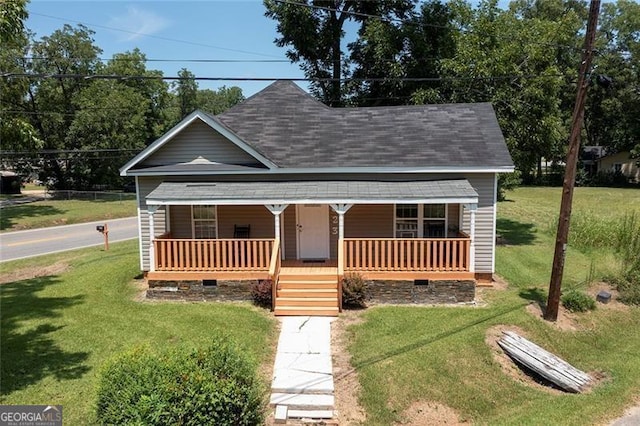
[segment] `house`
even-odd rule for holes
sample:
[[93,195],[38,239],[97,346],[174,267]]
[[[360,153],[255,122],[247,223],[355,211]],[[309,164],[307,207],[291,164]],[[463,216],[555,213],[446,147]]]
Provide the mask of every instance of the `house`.
[[597,171],[602,172],[619,173],[626,177],[630,183],[640,183],[640,169],[638,166],[638,159],[632,159],[629,151],[624,151],[622,152],[601,156],[597,161]]
[[314,99],[292,82],[278,81],[224,113],[213,117],[199,110],[192,113],[121,168],[121,175],[134,177],[137,185],[141,269],[145,272],[150,288],[148,296],[236,299],[249,298],[249,285],[257,280],[271,280],[275,315],[315,314],[334,315],[342,308],[342,285],[344,274],[359,273],[369,282],[369,297],[380,302],[407,303],[473,302],[477,281],[490,281],[494,273],[497,173],[513,171],[513,164],[490,103],[352,108],[330,108]]

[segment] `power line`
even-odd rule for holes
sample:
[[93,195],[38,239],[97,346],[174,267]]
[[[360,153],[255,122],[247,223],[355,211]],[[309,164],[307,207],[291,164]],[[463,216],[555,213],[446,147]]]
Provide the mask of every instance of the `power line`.
[[[98,58],[66,58],[65,56],[64,60],[69,61],[78,61],[97,60],[102,62],[117,61],[124,61],[122,62],[130,61],[153,62],[179,62],[202,63],[290,63],[290,61],[285,59],[155,59],[157,58],[149,59],[134,58],[128,57]],[[33,57],[27,57],[15,58],[15,59],[28,61],[33,60],[54,60],[57,58],[39,57],[31,56]]]
[[64,154],[98,153],[123,152],[135,152],[140,151],[141,148],[136,149],[120,148],[104,148],[100,149],[47,149],[37,150],[37,152],[29,151],[1,151],[2,155],[24,155],[39,154],[43,155]]
[[555,74],[543,75],[537,74],[463,77],[465,76],[451,77],[368,77],[358,78],[354,77],[332,78],[280,77],[191,77],[148,75],[110,75],[64,74],[34,73],[2,73],[0,77],[7,79],[19,78],[40,79],[55,79],[116,80],[122,81],[133,80],[158,80],[181,81],[271,81],[281,80],[283,81],[316,82],[331,82],[335,81],[348,82],[428,82],[455,81],[472,81],[477,80],[481,81],[494,80],[517,79],[560,78],[566,76],[562,74]]
[[30,12],[30,15],[40,16],[52,19],[60,20],[66,22],[72,22],[84,25],[88,27],[94,27],[136,35],[138,35],[161,40],[174,42],[222,50],[232,52],[268,57],[279,57],[275,55],[230,48],[185,40],[171,38],[126,30],[98,24],[93,24],[67,18],[58,17],[52,15]]

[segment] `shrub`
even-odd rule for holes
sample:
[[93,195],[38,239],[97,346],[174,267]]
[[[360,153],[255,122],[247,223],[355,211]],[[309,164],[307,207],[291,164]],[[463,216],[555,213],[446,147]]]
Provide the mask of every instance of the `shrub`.
[[342,284],[342,298],[343,306],[347,307],[358,308],[366,307],[366,293],[367,287],[366,282],[362,276],[354,273],[351,273],[344,276]]
[[498,175],[498,201],[506,201],[506,191],[513,190],[521,184],[521,178],[519,170],[511,173],[502,173]]
[[581,291],[577,290],[570,290],[562,296],[561,300],[564,307],[572,312],[584,312],[596,309],[596,303],[594,299],[585,293]]
[[620,294],[619,299],[622,302],[626,304],[640,306],[640,270],[632,270],[618,277],[611,278],[607,281],[615,285]]
[[251,293],[254,303],[259,306],[267,308],[272,308],[272,280],[258,280],[251,288]]
[[97,402],[97,419],[102,424],[137,424],[160,425],[172,424],[193,425],[211,424],[228,425],[254,425],[263,423],[263,386],[258,378],[255,364],[229,338],[217,337],[211,345],[203,349],[175,348],[156,353],[147,346],[139,347],[115,357],[105,363],[99,374]]

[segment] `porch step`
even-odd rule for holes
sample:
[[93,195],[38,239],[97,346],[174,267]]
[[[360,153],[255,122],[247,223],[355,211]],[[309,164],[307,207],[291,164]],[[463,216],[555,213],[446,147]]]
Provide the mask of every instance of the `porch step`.
[[303,306],[318,307],[337,307],[338,304],[337,297],[301,297],[276,297],[276,309],[279,307],[293,306],[297,306],[299,307]]
[[282,297],[293,298],[303,298],[307,297],[318,298],[332,298],[337,299],[337,290],[334,286],[334,288],[282,288],[278,290],[278,295]]
[[276,306],[274,312],[275,316],[338,316],[338,307],[324,307],[302,306]]
[[337,278],[335,277],[331,280],[308,280],[308,276],[306,280],[294,280],[280,276],[278,282],[279,288],[284,289],[337,289]]
[[303,272],[286,272],[282,269],[279,275],[280,280],[295,281],[306,281],[304,280],[321,281],[325,280],[328,281],[335,281],[337,276],[337,268],[335,273],[315,273],[311,272],[307,273]]

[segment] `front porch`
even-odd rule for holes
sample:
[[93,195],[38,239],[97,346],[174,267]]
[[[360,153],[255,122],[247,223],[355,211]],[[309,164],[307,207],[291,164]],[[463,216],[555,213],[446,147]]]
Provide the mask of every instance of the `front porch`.
[[[341,309],[342,282],[346,274],[355,273],[370,281],[417,283],[452,280],[473,281],[475,277],[475,221],[478,196],[466,180],[450,181],[402,182],[294,182],[271,183],[260,189],[273,198],[257,199],[245,183],[197,184],[166,182],[146,197],[149,234],[147,278],[156,281],[202,280],[212,283],[222,281],[271,280],[273,308],[277,315],[293,315],[316,309],[321,315],[334,315]],[[246,194],[247,199],[238,200],[237,193]],[[352,193],[367,193],[366,197],[354,197]]]

